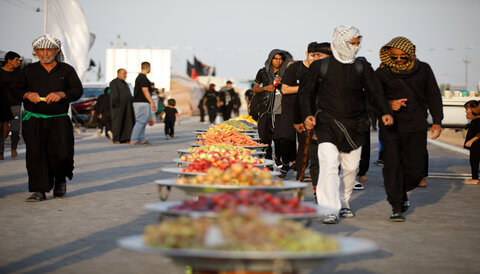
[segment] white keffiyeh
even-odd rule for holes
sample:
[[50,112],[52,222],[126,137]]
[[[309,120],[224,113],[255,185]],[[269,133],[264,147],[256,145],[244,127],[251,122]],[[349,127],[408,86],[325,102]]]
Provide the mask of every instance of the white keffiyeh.
[[351,64],[353,63],[358,52],[361,46],[356,46],[349,44],[350,40],[357,37],[361,38],[359,30],[354,27],[346,25],[338,26],[334,31],[331,46],[332,53],[335,59],[344,64]]
[[33,56],[36,56],[35,50],[47,48],[48,49],[59,49],[59,51],[57,55],[56,56],[56,60],[62,62],[64,62],[64,56],[62,52],[61,51],[61,41],[58,39],[47,33],[47,34],[41,36],[33,41],[32,45],[33,49]]

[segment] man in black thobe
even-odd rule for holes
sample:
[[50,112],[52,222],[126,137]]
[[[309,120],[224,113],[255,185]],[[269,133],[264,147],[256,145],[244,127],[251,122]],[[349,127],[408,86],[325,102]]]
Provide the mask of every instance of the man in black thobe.
[[127,73],[125,69],[122,68],[117,71],[117,78],[110,82],[110,98],[112,114],[112,122],[113,142],[116,144],[129,142],[135,122],[135,117],[133,109],[133,99],[128,84],[126,83]]
[[25,110],[23,114],[22,132],[26,146],[26,165],[28,173],[29,191],[34,193],[25,201],[30,202],[38,202],[46,199],[45,193],[54,188],[54,196],[59,198],[64,196],[66,192],[66,178],[72,179],[73,173],[74,140],[72,123],[68,114],[69,103],[79,99],[83,93],[82,84],[73,67],[63,62],[63,55],[61,51],[61,41],[48,34],[38,37],[32,44],[34,53],[40,61],[26,66],[21,72],[15,86],[18,91],[18,96],[22,98]]

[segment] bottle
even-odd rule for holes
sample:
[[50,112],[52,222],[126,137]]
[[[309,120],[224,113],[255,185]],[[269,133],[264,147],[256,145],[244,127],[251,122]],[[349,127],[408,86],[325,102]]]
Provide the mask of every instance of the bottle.
[[279,86],[278,85],[278,83],[276,81],[279,76],[277,74],[274,78],[273,85],[275,87]]

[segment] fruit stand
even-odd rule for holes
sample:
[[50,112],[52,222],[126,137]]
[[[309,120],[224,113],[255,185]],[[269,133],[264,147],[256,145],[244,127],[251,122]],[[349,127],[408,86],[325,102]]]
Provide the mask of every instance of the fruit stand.
[[[260,158],[266,153],[259,151],[268,145],[258,143],[251,137],[255,136],[254,123],[246,117],[247,121],[239,120],[231,120],[204,131],[197,130],[193,133],[200,138],[191,148],[178,150],[179,158],[173,160],[179,167],[164,167],[161,171],[177,175],[176,178],[155,180],[161,202],[144,205],[146,210],[158,213],[160,217],[158,223],[146,227],[143,235],[136,235],[120,239],[118,243],[121,247],[135,251],[157,254],[169,257],[174,263],[189,266],[194,274],[217,273],[221,274],[246,273],[264,274],[269,273],[296,273],[301,270],[315,267],[325,259],[373,251],[377,248],[376,244],[362,239],[329,236],[307,228],[312,220],[321,218],[325,212],[316,204],[302,202],[303,190],[309,185],[303,182],[285,181],[277,177],[281,172],[267,169],[275,164],[272,160]],[[171,188],[176,188],[196,198],[188,201],[167,201]],[[288,191],[294,195],[280,195]]]

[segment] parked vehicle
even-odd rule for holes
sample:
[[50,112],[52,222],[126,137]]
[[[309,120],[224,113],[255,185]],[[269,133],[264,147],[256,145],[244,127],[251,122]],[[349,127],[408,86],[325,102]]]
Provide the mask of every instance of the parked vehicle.
[[85,127],[95,127],[95,121],[91,115],[94,107],[97,101],[98,96],[104,93],[104,89],[109,85],[104,82],[89,82],[87,83],[83,83],[83,94],[81,98],[71,104],[72,110],[72,118],[73,122]]

